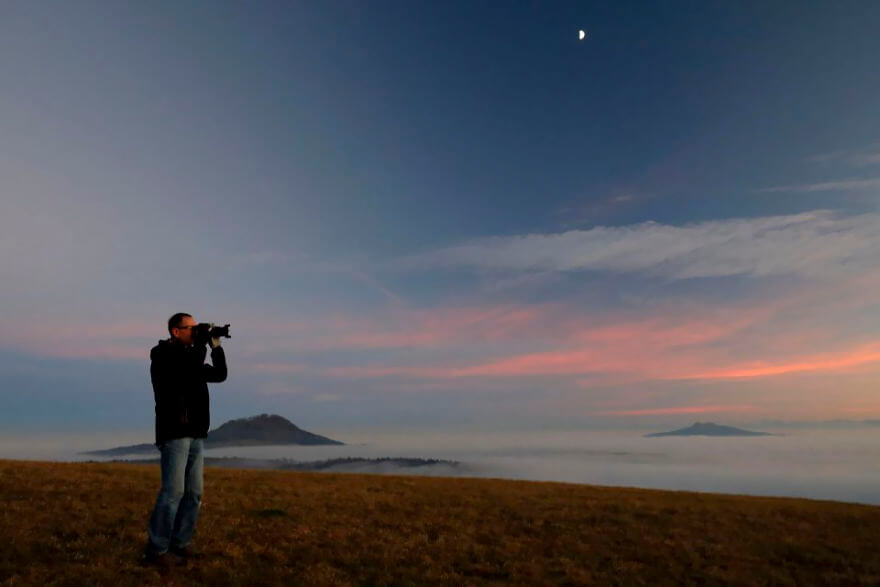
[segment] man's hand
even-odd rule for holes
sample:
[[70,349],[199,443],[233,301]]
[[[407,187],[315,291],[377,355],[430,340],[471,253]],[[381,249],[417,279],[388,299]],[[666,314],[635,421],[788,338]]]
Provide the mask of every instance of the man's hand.
[[[213,349],[221,346],[221,342],[219,337],[217,338],[210,338],[209,341],[209,345],[211,349]],[[209,332],[214,328],[214,323],[210,323],[210,327]]]

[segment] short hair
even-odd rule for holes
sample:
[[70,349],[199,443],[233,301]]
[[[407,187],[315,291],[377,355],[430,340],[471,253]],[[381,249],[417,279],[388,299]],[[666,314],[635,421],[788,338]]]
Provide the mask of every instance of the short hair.
[[175,313],[168,321],[168,328],[169,334],[172,334],[172,328],[180,327],[184,317],[188,317],[192,318],[192,315],[187,313]]

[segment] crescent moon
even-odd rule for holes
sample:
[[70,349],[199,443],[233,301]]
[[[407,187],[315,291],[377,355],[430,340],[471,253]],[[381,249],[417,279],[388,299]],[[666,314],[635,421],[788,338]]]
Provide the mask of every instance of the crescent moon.
[[579,30],[579,40],[583,40],[586,36],[586,34],[584,30]]

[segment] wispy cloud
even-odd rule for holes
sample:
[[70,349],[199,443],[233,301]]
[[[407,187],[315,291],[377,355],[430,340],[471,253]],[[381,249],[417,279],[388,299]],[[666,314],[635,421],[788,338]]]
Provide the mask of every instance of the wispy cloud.
[[260,362],[251,364],[247,367],[252,371],[265,373],[278,374],[283,374],[302,373],[308,371],[309,366],[305,364],[289,363],[285,362],[269,363]]
[[96,321],[80,319],[41,321],[34,316],[20,318],[10,317],[0,320],[0,347],[45,357],[97,360],[149,360],[149,348],[157,341],[152,334],[157,331],[157,325],[144,320],[133,319]]
[[880,187],[880,178],[853,178],[841,180],[804,184],[798,184],[769,187],[756,190],[762,193],[785,192],[803,192],[850,191],[865,190]]
[[867,147],[859,149],[846,149],[813,155],[808,158],[808,161],[819,163],[833,163],[842,162],[855,167],[861,167],[880,164],[880,144],[875,143]]
[[876,152],[859,154],[854,156],[852,160],[854,165],[861,166],[880,164],[880,151]]
[[[754,379],[807,372],[824,373],[845,373],[880,362],[880,345],[868,344],[854,349],[817,354],[805,353],[780,362],[755,361],[731,364],[716,369],[706,368],[713,363],[725,363],[716,354],[703,348],[678,350],[671,346],[652,348],[648,345],[638,349],[628,349],[624,346],[585,348],[526,354],[478,364],[466,365],[405,365],[332,367],[324,370],[324,374],[334,377],[351,378],[375,378],[398,377],[418,379],[514,378],[528,376],[554,376],[573,377],[597,374],[605,375],[603,383],[668,380],[705,380]],[[580,387],[589,388],[585,382]]]
[[658,415],[693,414],[708,413],[731,412],[745,412],[755,410],[755,407],[750,405],[713,405],[709,406],[689,406],[632,410],[623,410],[601,411],[595,413],[602,415],[621,416]]
[[880,362],[880,343],[872,343],[842,352],[835,352],[803,356],[780,362],[755,361],[731,366],[716,370],[679,377],[685,379],[734,379],[751,378],[817,371],[826,372],[846,371],[864,365]]
[[795,215],[721,220],[675,226],[652,222],[616,227],[603,227],[552,234],[538,234],[480,239],[401,260],[404,267],[441,266],[518,271],[601,271],[621,273],[636,272],[671,279],[740,275],[757,276],[795,274],[810,276],[833,275],[844,269],[860,270],[877,264],[880,253],[880,215],[872,214],[839,217],[829,211],[819,210]]
[[558,219],[560,228],[569,228],[606,221],[611,215],[631,207],[652,197],[652,195],[635,189],[619,189],[611,191],[607,196],[598,198],[593,197],[577,202],[567,204],[555,210],[554,214]]
[[[579,318],[570,311],[565,315],[542,314],[548,322],[540,333],[532,332],[528,322],[517,324],[515,330],[504,332],[505,337],[521,337],[523,342],[538,346],[542,340],[557,346],[552,350],[507,354],[500,357],[453,361],[430,361],[426,364],[388,362],[384,364],[339,366],[324,370],[325,375],[348,378],[373,378],[400,377],[418,379],[506,378],[529,376],[554,376],[573,377],[598,374],[609,374],[618,379],[668,379],[706,369],[715,359],[700,346],[722,341],[758,322],[766,319],[771,307],[750,309],[742,308],[737,312],[701,312],[690,309],[692,315],[672,313],[669,307],[663,317],[623,320],[602,326],[589,326],[590,316]],[[460,331],[457,336],[446,338],[447,343],[467,341],[466,331]]]

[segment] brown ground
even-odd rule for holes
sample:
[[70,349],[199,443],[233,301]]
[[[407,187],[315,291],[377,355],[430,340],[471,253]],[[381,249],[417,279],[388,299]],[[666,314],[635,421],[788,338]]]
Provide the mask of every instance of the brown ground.
[[207,561],[163,575],[138,563],[159,484],[159,466],[97,463],[59,463],[0,460],[0,583],[15,585],[127,585],[160,584],[264,585],[337,584],[397,585],[444,584],[618,584],[633,585],[726,584],[880,584],[880,507],[801,499],[752,497],[520,481],[291,472],[206,468],[203,505],[193,544],[208,555]]

